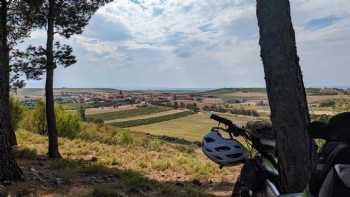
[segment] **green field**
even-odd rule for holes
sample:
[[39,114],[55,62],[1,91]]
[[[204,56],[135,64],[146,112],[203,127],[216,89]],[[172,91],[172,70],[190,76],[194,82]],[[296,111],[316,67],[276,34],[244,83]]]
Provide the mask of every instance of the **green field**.
[[117,119],[129,118],[138,116],[145,115],[149,114],[162,112],[166,111],[171,110],[170,108],[155,106],[152,106],[148,107],[144,107],[135,109],[119,111],[103,113],[87,115],[87,118],[98,119],[105,121],[107,121]]
[[[217,126],[217,122],[210,119],[209,114],[204,112],[200,112],[200,113],[185,117],[159,123],[134,127],[130,127],[130,130],[141,132],[149,133],[153,135],[167,136],[185,139],[191,141],[200,141],[201,139],[212,127]],[[252,117],[227,114],[220,114],[230,119],[236,123],[241,125],[245,125],[247,121],[255,119]]]
[[171,120],[185,117],[193,114],[193,112],[189,111],[185,111],[177,113],[161,116],[143,119],[130,120],[130,121],[119,122],[111,123],[110,125],[117,127],[124,128],[129,127],[133,127],[143,125],[145,125],[157,123]]

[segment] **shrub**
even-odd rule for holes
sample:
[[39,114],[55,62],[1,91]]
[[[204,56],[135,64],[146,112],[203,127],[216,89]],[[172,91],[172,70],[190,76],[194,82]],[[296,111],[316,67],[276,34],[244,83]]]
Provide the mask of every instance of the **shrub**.
[[17,98],[11,97],[10,100],[10,104],[11,124],[14,130],[17,130],[19,123],[22,119],[24,114],[24,107],[21,102],[16,99]]
[[134,139],[133,138],[130,134],[129,132],[125,131],[120,131],[122,132],[118,132],[113,138],[113,142],[114,140],[115,144],[128,145],[130,145],[134,143]]
[[261,115],[255,110],[241,108],[239,109],[231,109],[230,112],[232,114],[245,115],[249,116],[258,117]]
[[336,106],[336,102],[333,100],[327,100],[329,101],[324,101],[320,103],[320,107],[335,107]]
[[61,106],[57,106],[55,109],[56,113],[57,127],[58,135],[61,137],[67,137],[71,139],[75,138],[78,134],[80,131],[80,115],[75,112],[69,112],[64,110]]
[[[63,107],[59,105],[55,105],[56,120],[58,136],[62,137],[75,138],[80,131],[80,117],[77,112],[65,111]],[[47,134],[46,110],[46,105],[44,100],[41,99],[37,101],[37,107],[32,110],[25,113],[25,117],[21,124],[22,128],[26,129],[26,130],[45,135]]]

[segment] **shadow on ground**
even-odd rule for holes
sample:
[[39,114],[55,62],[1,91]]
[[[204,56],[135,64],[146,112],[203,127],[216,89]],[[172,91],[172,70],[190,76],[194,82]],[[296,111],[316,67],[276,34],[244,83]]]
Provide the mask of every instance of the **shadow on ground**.
[[[231,187],[231,183],[221,183],[217,185],[212,185],[215,183],[202,183],[196,180],[189,182],[180,181],[172,182],[161,182],[149,179],[141,173],[136,171],[119,169],[118,166],[107,167],[96,163],[95,159],[87,160],[67,160],[63,159],[55,160],[50,160],[45,156],[36,154],[34,150],[26,149],[15,151],[15,154],[24,173],[25,177],[25,181],[11,184],[7,187],[11,196],[56,196],[79,197],[87,196],[88,197],[142,197],[156,197],[160,196],[187,197],[215,196],[208,189],[209,187],[219,189]],[[221,196],[227,196],[227,194],[219,195]]]

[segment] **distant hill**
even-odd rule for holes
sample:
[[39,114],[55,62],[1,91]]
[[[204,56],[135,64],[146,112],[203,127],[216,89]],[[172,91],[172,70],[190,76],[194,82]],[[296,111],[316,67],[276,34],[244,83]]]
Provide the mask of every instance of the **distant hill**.
[[223,95],[238,92],[253,92],[266,93],[266,89],[264,88],[223,88],[219,89],[212,90],[196,93],[193,95],[200,96],[212,96],[219,97]]
[[[264,88],[219,88],[221,89],[210,90],[197,93],[194,93],[195,96],[209,96],[220,97],[224,95],[230,94],[238,92],[249,93],[262,93],[266,94],[266,89]],[[350,95],[350,90],[348,89],[328,88],[307,88],[306,91],[307,95]]]

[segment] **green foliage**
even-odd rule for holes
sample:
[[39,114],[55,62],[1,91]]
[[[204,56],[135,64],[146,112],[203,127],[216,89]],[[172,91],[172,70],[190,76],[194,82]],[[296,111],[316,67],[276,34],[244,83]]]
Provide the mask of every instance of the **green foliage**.
[[90,115],[87,116],[88,119],[99,119],[105,121],[117,119],[129,118],[143,115],[147,115],[149,114],[162,112],[170,110],[169,108],[160,107],[156,106],[151,106],[149,107],[143,107],[135,109],[120,111],[104,113],[102,113]]
[[24,107],[21,102],[16,99],[17,98],[11,97],[10,100],[10,105],[11,123],[14,130],[17,130],[19,123],[23,118],[24,114]]
[[137,126],[149,124],[152,124],[160,122],[167,121],[171,120],[188,116],[193,114],[193,112],[189,111],[183,111],[185,112],[181,112],[173,114],[156,117],[154,117],[146,119],[130,120],[130,121],[111,123],[110,125],[117,127],[124,128]]
[[336,102],[333,100],[327,100],[329,101],[324,101],[320,103],[320,107],[335,107],[336,106]]
[[249,116],[258,117],[260,116],[258,112],[256,110],[248,109],[240,108],[238,109],[231,109],[230,112],[232,114],[245,115]]
[[44,100],[43,99],[39,99],[38,101],[37,99],[37,105],[35,109],[33,110],[32,115],[33,118],[32,121],[33,126],[31,127],[35,130],[31,130],[33,131],[43,135],[46,134],[47,134],[47,130],[46,111],[46,104]]
[[[61,105],[55,105],[56,120],[58,135],[61,137],[67,137],[72,139],[77,136],[80,131],[80,117],[77,112],[65,111]],[[23,121],[22,122],[22,127],[27,130],[44,135],[48,134],[47,133],[46,112],[46,105],[44,100],[40,99],[37,102],[37,107],[27,112]]]
[[128,131],[120,131],[122,132],[118,132],[113,138],[113,142],[114,140],[115,144],[128,145],[130,145],[134,143],[134,139],[133,138]]

